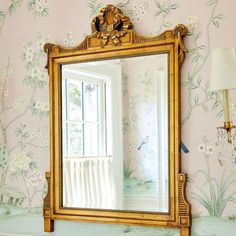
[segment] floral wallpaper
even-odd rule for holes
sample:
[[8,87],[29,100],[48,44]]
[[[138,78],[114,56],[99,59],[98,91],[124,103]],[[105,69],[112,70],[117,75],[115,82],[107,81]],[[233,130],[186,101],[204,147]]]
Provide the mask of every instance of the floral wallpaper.
[[[162,131],[167,129],[167,124],[168,120],[167,115],[167,66],[168,62],[167,53],[160,55],[153,55],[135,58],[122,59],[122,81],[123,133],[123,156],[124,162],[123,173],[124,179],[123,184],[124,190],[124,194],[133,197],[133,203],[136,196],[151,196],[155,197],[160,192],[162,192],[159,197],[165,199],[167,194],[166,189],[162,189],[161,181],[167,182],[167,164],[168,160],[167,155],[167,146],[168,140],[167,133]],[[160,172],[162,173],[163,179],[160,179]],[[164,163],[158,168],[160,162]],[[140,203],[137,204],[140,208]],[[161,145],[162,149],[158,146]]]
[[[211,49],[218,47],[235,47],[236,28],[234,27],[236,2],[219,0],[134,0],[113,0],[107,1],[93,0],[69,1],[41,0],[0,0],[0,154],[0,233],[18,233],[30,235],[49,235],[43,232],[43,219],[41,215],[42,200],[45,194],[46,188],[44,178],[44,172],[49,169],[49,120],[48,77],[44,68],[46,60],[46,56],[43,51],[43,46],[46,41],[72,46],[82,41],[85,35],[90,33],[90,21],[103,5],[111,3],[121,8],[132,20],[137,31],[144,35],[158,34],[166,29],[174,27],[178,23],[184,23],[189,28],[189,34],[185,41],[188,51],[182,70],[182,95],[181,99],[182,111],[182,168],[189,176],[187,195],[192,205],[193,221],[192,236],[218,236],[222,235],[233,236],[236,231],[236,154],[234,149],[218,138],[216,127],[223,125],[221,92],[211,92],[209,88]],[[91,235],[95,233],[99,235],[150,235],[172,236],[179,235],[179,230],[141,227],[131,227],[123,225],[103,225],[56,221],[56,231],[50,235],[65,235],[72,234]],[[235,111],[236,98],[232,90],[232,107]]]

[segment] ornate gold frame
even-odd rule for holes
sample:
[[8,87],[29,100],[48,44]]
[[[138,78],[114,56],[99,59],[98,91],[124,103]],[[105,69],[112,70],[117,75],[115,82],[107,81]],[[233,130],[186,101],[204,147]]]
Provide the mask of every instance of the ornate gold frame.
[[[87,36],[81,44],[72,48],[67,48],[49,43],[45,45],[45,51],[48,56],[47,67],[50,78],[50,142],[51,146],[50,151],[50,172],[46,172],[46,178],[48,182],[48,194],[45,198],[43,211],[44,221],[44,230],[51,233],[54,229],[54,220],[59,219],[68,220],[124,224],[131,225],[170,227],[180,228],[181,236],[190,236],[191,214],[190,205],[186,199],[185,191],[186,187],[186,174],[181,173],[180,142],[180,69],[183,62],[186,50],[184,46],[183,39],[187,34],[187,30],[185,26],[181,24],[177,25],[173,30],[169,30],[157,36],[149,37],[144,37],[133,31],[130,19],[122,14],[121,10],[112,5],[108,5],[100,10],[100,14],[94,18],[91,24],[92,30],[92,35]],[[169,213],[161,213],[129,211],[100,210],[88,209],[66,208],[62,207],[62,164],[61,160],[62,156],[61,151],[61,79],[60,66],[63,64],[96,60],[103,59],[124,57],[138,55],[158,54],[159,53],[168,53],[169,67],[168,75],[169,77],[169,162]]]

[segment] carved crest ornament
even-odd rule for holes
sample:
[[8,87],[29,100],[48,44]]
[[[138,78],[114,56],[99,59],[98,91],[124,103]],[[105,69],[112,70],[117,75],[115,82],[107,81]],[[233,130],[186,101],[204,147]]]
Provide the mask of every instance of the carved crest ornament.
[[[44,200],[44,225],[46,233],[54,231],[54,220],[58,219],[94,222],[113,223],[132,225],[171,227],[180,228],[181,236],[189,236],[191,225],[191,207],[186,197],[186,186],[187,178],[186,174],[181,173],[180,138],[180,96],[180,69],[185,57],[186,49],[184,45],[183,38],[187,35],[188,31],[184,25],[178,24],[174,29],[166,31],[158,35],[150,37],[145,37],[137,33],[134,29],[129,17],[123,15],[122,11],[110,4],[101,9],[99,14],[93,18],[91,24],[92,34],[87,36],[82,43],[77,46],[70,48],[59,45],[48,43],[43,47],[47,55],[47,67],[50,79],[50,131],[50,156],[51,160],[50,165],[50,172],[46,172],[46,178],[49,186],[47,195]],[[86,61],[93,61],[98,59],[110,59],[124,57],[129,57],[143,55],[162,54],[164,53],[168,54],[168,80],[169,92],[168,96],[169,102],[169,116],[168,116],[170,128],[168,136],[169,140],[168,144],[170,149],[169,156],[169,212],[165,213],[135,212],[104,210],[63,208],[62,199],[62,149],[61,145],[62,141],[60,134],[62,133],[61,120],[60,80],[60,69],[62,64],[75,63]]]
[[100,14],[97,16],[93,18],[91,25],[92,30],[92,34],[96,37],[102,40],[102,47],[104,47],[108,42],[109,36],[112,40],[113,44],[117,46],[118,45],[120,44],[120,37],[124,36],[128,31],[130,29],[132,29],[132,24],[129,18],[129,17],[123,15],[121,11],[121,10],[110,4],[100,10]]

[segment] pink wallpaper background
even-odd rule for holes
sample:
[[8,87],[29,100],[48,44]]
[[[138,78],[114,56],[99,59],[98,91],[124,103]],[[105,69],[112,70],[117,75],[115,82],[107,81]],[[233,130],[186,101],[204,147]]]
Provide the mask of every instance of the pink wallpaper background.
[[[192,205],[193,221],[193,235],[205,236],[214,235],[222,235],[233,236],[236,231],[236,183],[236,175],[235,152],[229,146],[223,147],[216,145],[217,133],[216,127],[223,124],[221,93],[211,93],[209,89],[211,49],[219,47],[235,47],[235,39],[236,33],[235,22],[236,18],[235,13],[236,2],[232,0],[225,1],[221,0],[146,0],[120,0],[113,1],[83,0],[79,1],[71,0],[66,1],[46,0],[6,0],[0,2],[0,195],[12,191],[16,194],[18,199],[23,198],[23,211],[16,201],[8,206],[2,199],[0,203],[0,232],[31,233],[42,235],[43,228],[40,210],[45,192],[44,179],[44,172],[49,169],[49,101],[48,80],[45,69],[46,57],[42,50],[43,44],[48,41],[69,46],[75,45],[81,42],[86,34],[90,34],[90,21],[99,8],[109,3],[120,6],[123,11],[130,16],[136,29],[140,34],[147,35],[156,34],[181,22],[189,27],[190,33],[185,42],[189,51],[182,69],[182,94],[181,98],[182,114],[182,141],[190,153],[182,153],[183,170],[189,174],[189,181],[187,190],[189,199]],[[98,229],[99,235],[121,235],[127,233],[138,235],[178,235],[177,231],[157,231],[151,228],[147,228],[120,226],[93,225],[69,222],[65,224],[60,222],[56,225],[62,234],[77,232],[83,235],[93,235]],[[232,109],[236,102],[235,91],[232,90]],[[31,224],[33,218],[37,223],[34,229]],[[10,226],[15,223],[15,227]]]

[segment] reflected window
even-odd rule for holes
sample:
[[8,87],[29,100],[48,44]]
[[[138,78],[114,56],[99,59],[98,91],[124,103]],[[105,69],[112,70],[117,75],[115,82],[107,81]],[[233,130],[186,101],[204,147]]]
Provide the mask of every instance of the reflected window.
[[66,72],[63,76],[63,82],[64,84],[62,93],[63,101],[63,118],[62,116],[63,124],[63,157],[86,157],[107,156],[107,143],[106,139],[107,127],[106,121],[107,116],[106,113],[108,109],[106,105],[106,80],[101,78],[94,78],[93,75],[73,74],[73,72]]

